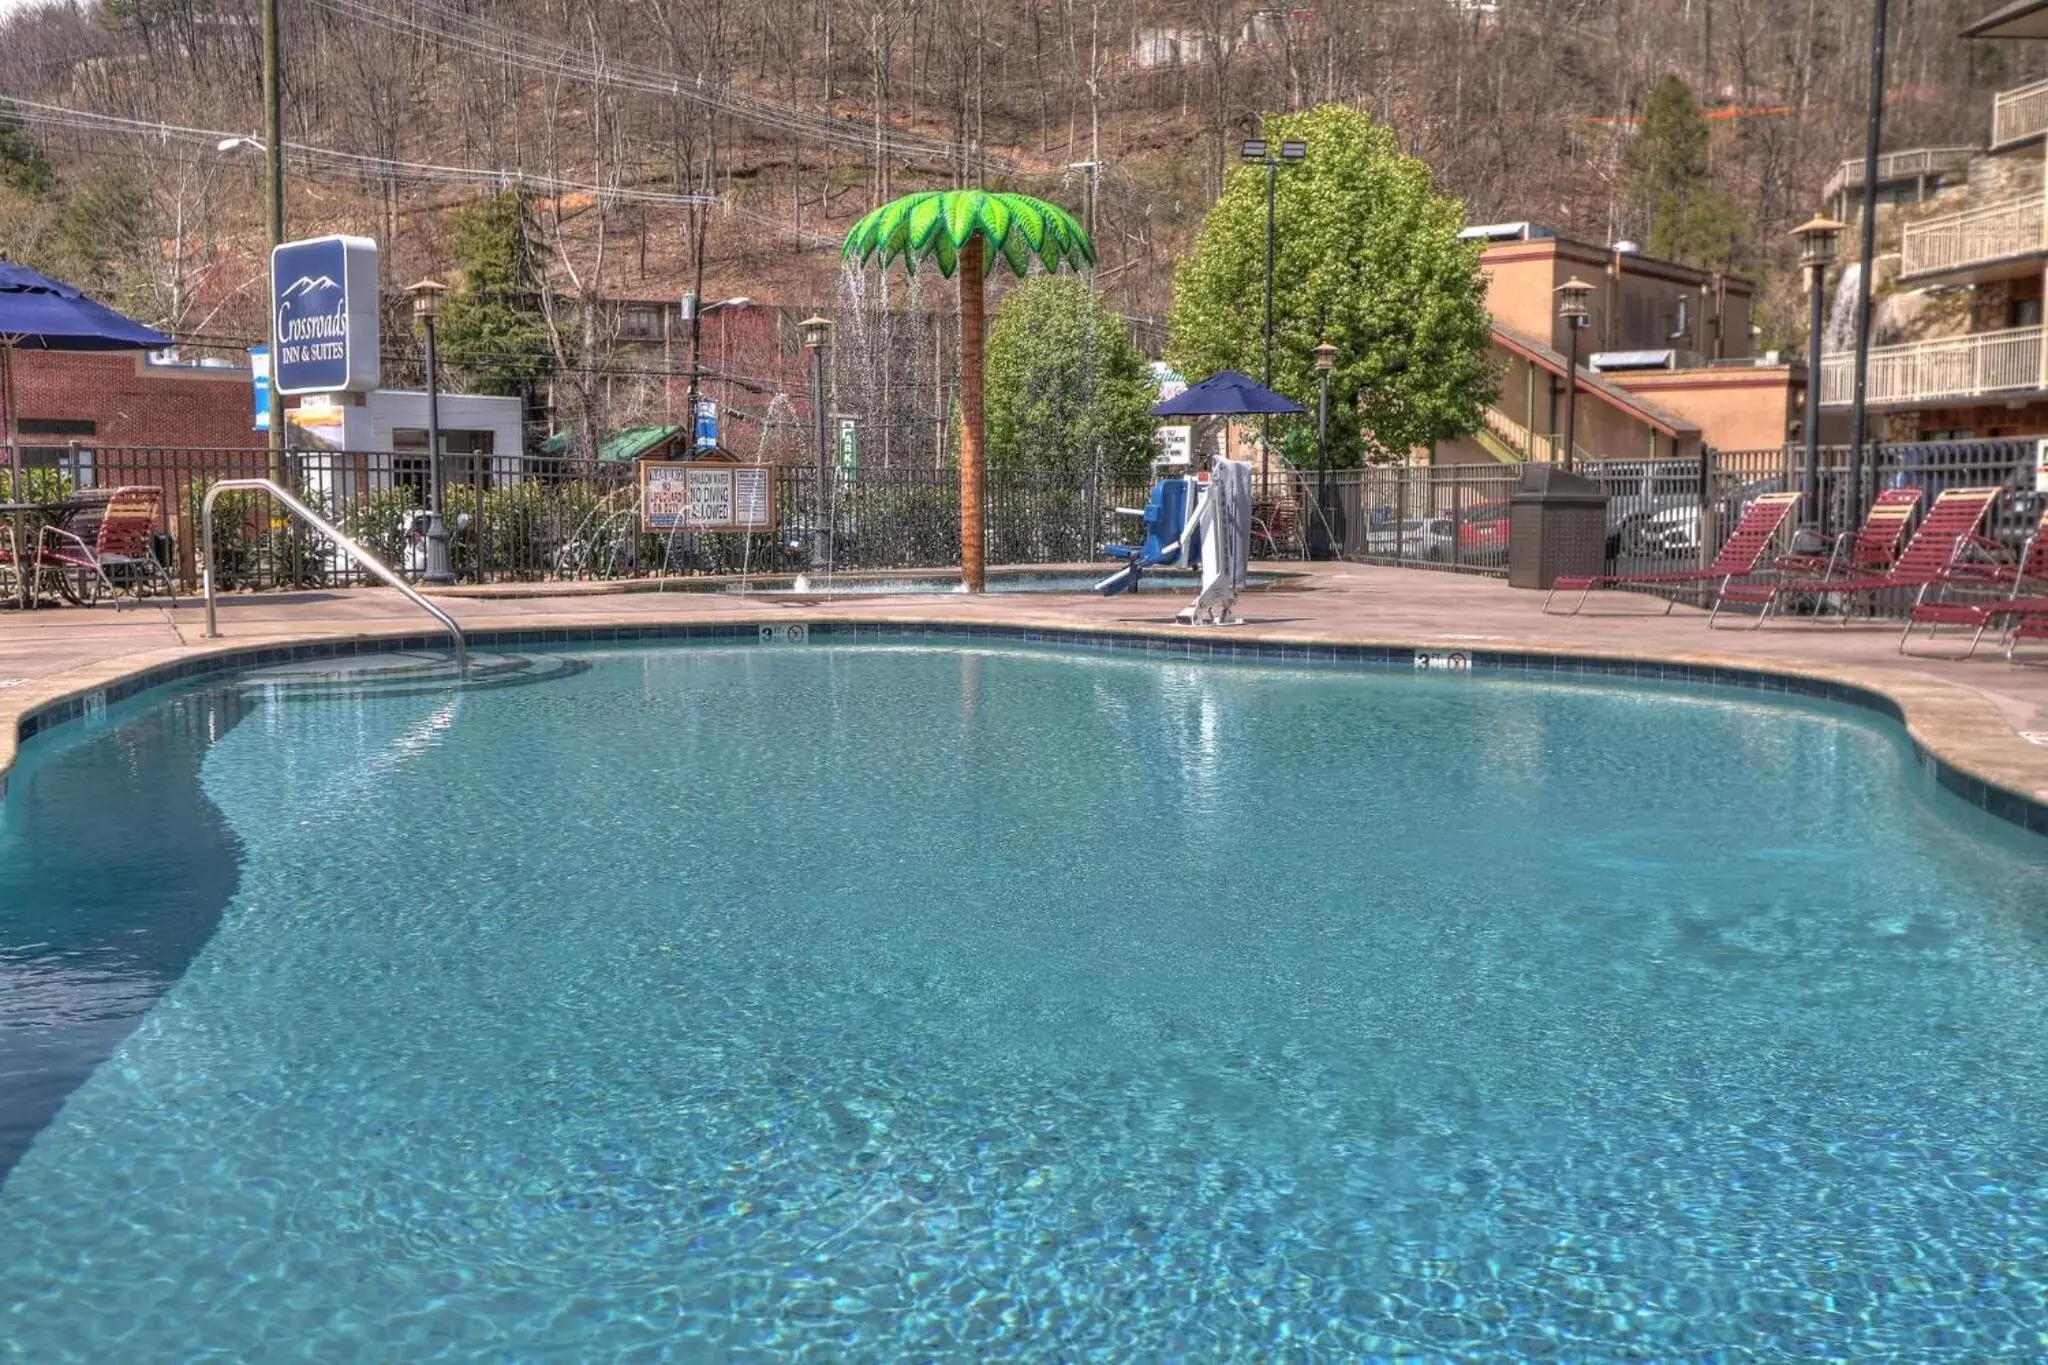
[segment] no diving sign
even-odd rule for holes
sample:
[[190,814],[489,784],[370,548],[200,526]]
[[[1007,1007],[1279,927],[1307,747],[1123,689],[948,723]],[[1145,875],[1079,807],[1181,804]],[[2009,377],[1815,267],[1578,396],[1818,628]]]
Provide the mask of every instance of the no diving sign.
[[808,643],[808,625],[800,623],[783,625],[762,624],[759,628],[759,642],[764,645],[775,644],[804,645]]
[[1437,671],[1468,672],[1472,669],[1470,656],[1462,651],[1433,651],[1417,650],[1414,654],[1414,667],[1420,671]]

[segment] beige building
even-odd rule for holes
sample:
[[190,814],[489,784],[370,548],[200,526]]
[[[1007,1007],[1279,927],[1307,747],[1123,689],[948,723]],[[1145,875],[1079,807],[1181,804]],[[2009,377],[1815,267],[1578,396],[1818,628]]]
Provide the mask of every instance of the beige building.
[[1561,456],[1570,337],[1558,313],[1557,288],[1574,277],[1592,286],[1586,326],[1580,331],[1576,423],[1577,456],[1585,458],[1696,458],[1703,444],[1726,450],[1779,446],[1796,434],[1806,367],[1753,353],[1753,281],[1647,257],[1627,243],[1602,247],[1563,238],[1535,225],[1518,223],[1468,229],[1466,235],[1489,242],[1481,258],[1493,321],[1492,356],[1501,377],[1500,394],[1476,436],[1440,445],[1432,454],[1435,463],[1552,460]]

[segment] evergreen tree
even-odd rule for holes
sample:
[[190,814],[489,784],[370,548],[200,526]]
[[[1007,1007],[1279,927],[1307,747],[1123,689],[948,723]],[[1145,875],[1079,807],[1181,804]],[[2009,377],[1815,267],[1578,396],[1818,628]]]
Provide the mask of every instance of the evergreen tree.
[[1749,228],[1731,197],[1713,183],[1708,127],[1690,88],[1678,75],[1665,74],[1652,89],[1629,158],[1632,197],[1638,214],[1649,221],[1647,246],[1652,255],[1707,269],[1733,270],[1747,266]]
[[465,202],[450,214],[446,246],[460,279],[447,298],[437,330],[441,355],[477,393],[512,396],[526,395],[553,367],[555,351],[532,277],[523,207],[514,193]]

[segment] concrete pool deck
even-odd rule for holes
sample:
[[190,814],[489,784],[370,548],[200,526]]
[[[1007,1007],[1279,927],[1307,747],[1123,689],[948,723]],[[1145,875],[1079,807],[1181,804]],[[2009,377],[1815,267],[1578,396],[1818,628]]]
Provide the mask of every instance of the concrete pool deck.
[[[1043,594],[804,598],[696,592],[608,591],[600,583],[494,585],[434,595],[467,629],[500,630],[618,628],[653,625],[839,622],[916,627],[939,623],[1027,630],[1189,636],[1250,643],[1540,652],[1601,659],[1768,671],[1849,685],[1881,694],[1897,705],[1913,738],[1950,768],[2048,807],[2048,749],[2025,736],[2048,731],[2048,667],[2011,666],[1994,647],[1969,660],[1897,654],[1898,622],[1836,626],[1780,620],[1760,630],[1708,630],[1703,613],[1682,607],[1666,617],[1659,601],[1631,594],[1596,594],[1581,617],[1544,616],[1543,594],[1513,589],[1500,580],[1461,574],[1349,564],[1279,564],[1256,566],[1301,575],[1298,585],[1254,591],[1241,600],[1242,626],[1220,629],[1175,626],[1178,593],[1104,599],[1089,595]],[[52,701],[89,693],[129,676],[213,654],[318,641],[367,641],[416,635],[436,629],[425,616],[389,589],[352,588],[227,596],[220,600],[221,639],[204,639],[204,610],[196,598],[164,606],[0,612],[0,776],[12,764],[21,719]],[[1917,639],[1915,649],[1955,651],[1966,637]]]

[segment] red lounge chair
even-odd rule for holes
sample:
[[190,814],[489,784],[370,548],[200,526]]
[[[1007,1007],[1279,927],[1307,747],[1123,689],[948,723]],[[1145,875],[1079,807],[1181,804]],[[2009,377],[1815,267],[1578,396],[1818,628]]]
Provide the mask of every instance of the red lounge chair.
[[1940,494],[1892,568],[1885,573],[1821,579],[1786,578],[1767,583],[1732,584],[1723,590],[1720,601],[1760,604],[1756,627],[1772,613],[1781,597],[1817,593],[1844,595],[1843,625],[1851,619],[1856,598],[1891,589],[1918,588],[1923,599],[1928,589],[1958,572],[1957,560],[1970,546],[1989,544],[1980,538],[1977,530],[2004,488],[2000,487],[1950,489]]
[[160,487],[148,485],[117,487],[108,498],[90,543],[78,533],[53,524],[42,529],[41,564],[67,577],[67,596],[87,606],[98,596],[101,586],[120,606],[116,583],[109,569],[122,572],[139,599],[145,582],[160,581],[175,606],[175,585],[166,568],[155,559],[153,541],[161,516],[163,495]]
[[1838,576],[1871,576],[1889,572],[1896,561],[1910,529],[1912,515],[1922,500],[1922,491],[1914,486],[1884,489],[1873,502],[1861,527],[1853,533],[1842,532],[1829,555],[1793,554],[1777,557],[1771,566],[1779,573],[1822,579]]
[[[1557,578],[1543,608],[1547,612],[1558,591],[1577,591],[1581,594],[1569,614],[1577,614],[1592,590],[1619,587],[1701,587],[1715,591],[1716,606],[1732,580],[1757,572],[1787,518],[1800,499],[1799,492],[1776,492],[1757,496],[1744,509],[1735,528],[1712,563],[1704,569],[1646,574],[1586,576],[1564,576]],[[1667,615],[1678,599],[1667,600]]]
[[1916,625],[1928,624],[1930,637],[1944,624],[1976,628],[1968,648],[1959,658],[1973,655],[1987,629],[1995,624],[2018,630],[2029,618],[2048,615],[2048,510],[2044,510],[2016,566],[1964,565],[1936,585],[1937,594],[1956,583],[1981,590],[2000,582],[2010,581],[2010,591],[2003,596],[1950,601],[1937,597],[1915,603],[1899,641],[1899,652],[1906,653],[1907,643]]

